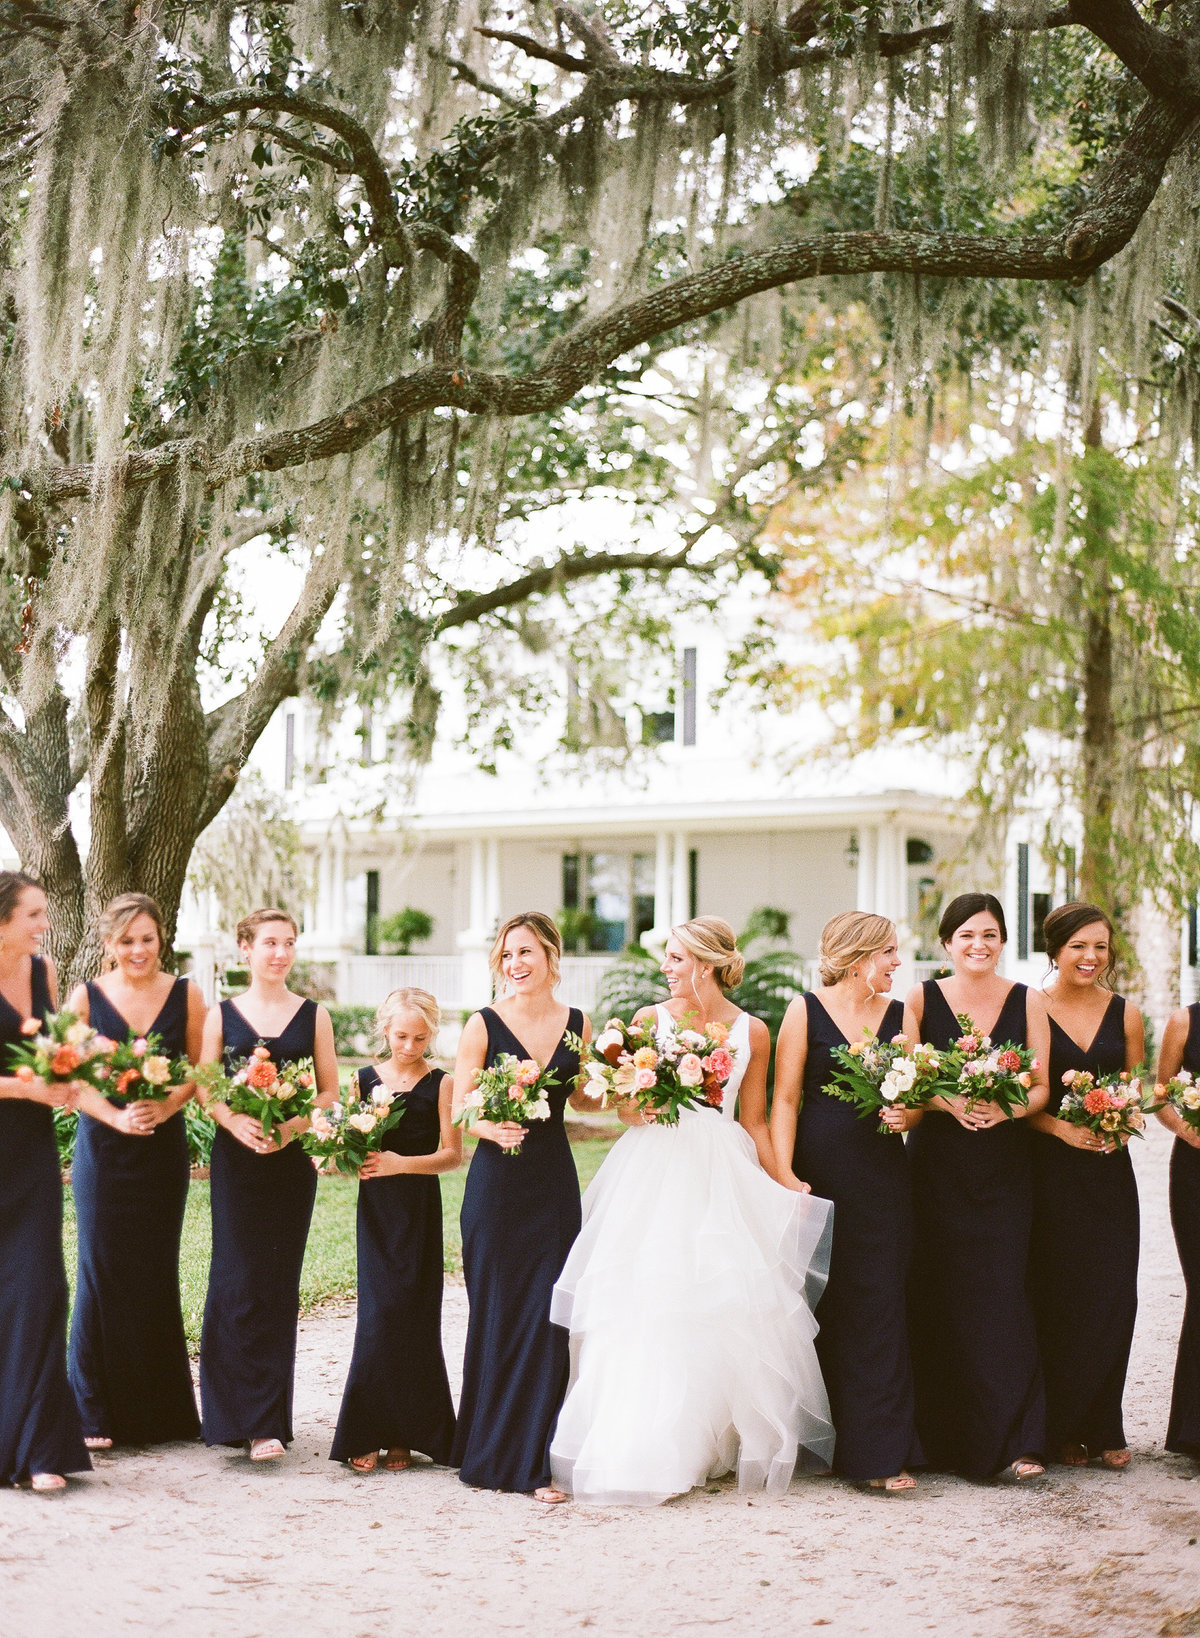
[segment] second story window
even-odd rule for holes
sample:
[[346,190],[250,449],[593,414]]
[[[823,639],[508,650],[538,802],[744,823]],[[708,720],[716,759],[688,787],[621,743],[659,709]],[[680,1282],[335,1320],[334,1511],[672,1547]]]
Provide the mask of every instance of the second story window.
[[687,746],[696,746],[697,709],[697,650],[693,647],[686,647],[683,651],[682,680],[682,745]]

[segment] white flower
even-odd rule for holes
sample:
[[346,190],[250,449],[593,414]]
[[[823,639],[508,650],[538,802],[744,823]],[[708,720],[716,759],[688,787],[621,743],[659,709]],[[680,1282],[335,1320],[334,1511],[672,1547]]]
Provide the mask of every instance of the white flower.
[[347,1124],[366,1136],[373,1130],[376,1124],[376,1116],[368,1111],[361,1111],[349,1117]]
[[1191,1072],[1184,1069],[1180,1069],[1176,1077],[1182,1084],[1190,1086],[1194,1078]]
[[81,1045],[88,1039],[92,1032],[89,1025],[80,1020],[69,1026],[65,1033],[65,1041],[73,1045]]
[[371,1097],[371,1102],[377,1106],[389,1107],[394,1100],[394,1093],[384,1086],[380,1085],[372,1090]]
[[527,1117],[531,1120],[544,1120],[549,1118],[551,1112],[548,1100],[540,1096],[529,1109]]
[[893,1101],[899,1094],[901,1088],[894,1074],[890,1071],[884,1078],[880,1088],[880,1094],[887,1101]]
[[1182,1092],[1180,1100],[1184,1107],[1190,1110],[1200,1109],[1200,1088],[1189,1087]]
[[481,1109],[484,1105],[484,1096],[482,1092],[478,1090],[473,1090],[466,1095],[464,1099],[464,1108]]
[[691,1051],[698,1051],[704,1048],[706,1041],[704,1035],[693,1030],[679,1031],[677,1038],[684,1047]]
[[141,1071],[143,1077],[149,1085],[159,1086],[164,1085],[169,1081],[171,1067],[170,1060],[162,1055],[148,1055],[143,1059]]
[[620,1030],[607,1027],[594,1042],[594,1050],[602,1055],[612,1046],[624,1046],[624,1034]]

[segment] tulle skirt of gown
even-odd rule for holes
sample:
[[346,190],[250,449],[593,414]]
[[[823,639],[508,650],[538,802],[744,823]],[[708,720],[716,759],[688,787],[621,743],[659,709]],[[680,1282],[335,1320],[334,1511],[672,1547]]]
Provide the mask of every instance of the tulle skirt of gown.
[[784,1493],[796,1468],[828,1468],[835,1438],[813,1342],[817,1329],[812,1310],[827,1278],[832,1208],[828,1201],[784,1190],[762,1171],[748,1133],[715,1113],[683,1111],[677,1128],[634,1127],[619,1140],[585,1195],[583,1227],[555,1288],[550,1317],[571,1332],[571,1378],[551,1448],[553,1481],[584,1502],[651,1506],[736,1469],[743,1490]]

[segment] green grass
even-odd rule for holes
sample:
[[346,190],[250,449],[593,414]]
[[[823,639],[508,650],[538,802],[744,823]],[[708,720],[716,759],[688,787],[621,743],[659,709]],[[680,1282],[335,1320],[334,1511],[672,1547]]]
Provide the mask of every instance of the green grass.
[[[357,1183],[348,1178],[324,1177],[320,1178],[301,1282],[301,1312],[308,1313],[325,1302],[354,1296],[356,1283],[355,1235]],[[180,1279],[184,1320],[190,1351],[198,1350],[210,1255],[209,1183],[205,1180],[191,1181],[181,1244]],[[447,1274],[461,1275],[461,1244],[459,1216],[467,1167],[441,1177],[445,1265]],[[590,1138],[571,1145],[582,1188],[590,1181],[611,1147],[611,1138]],[[73,1294],[75,1277],[76,1240],[73,1196],[69,1188],[65,1192],[65,1254]]]

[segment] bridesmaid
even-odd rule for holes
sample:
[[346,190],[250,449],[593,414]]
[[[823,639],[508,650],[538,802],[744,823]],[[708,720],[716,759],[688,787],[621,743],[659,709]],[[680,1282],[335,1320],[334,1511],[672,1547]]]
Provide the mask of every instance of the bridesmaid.
[[[1032,1181],[1027,1128],[989,1101],[968,1110],[964,1097],[936,1098],[909,1140],[915,1213],[911,1322],[918,1430],[929,1464],[973,1477],[1022,1482],[1044,1474],[1045,1404],[1034,1319],[1026,1287],[1032,1215]],[[952,978],[928,981],[910,991],[905,1008],[905,1034],[945,1050],[959,1037],[955,1014],[967,1014],[982,1035],[1031,1048],[1038,1064],[1025,1113],[1034,1115],[1046,1106],[1049,1027],[1045,1003],[1022,984],[1006,982],[997,972],[1007,937],[1002,907],[994,895],[976,892],[956,896],[942,915],[938,933],[955,969]]]
[[[258,1120],[217,1101],[208,1110],[217,1124],[211,1160],[212,1256],[200,1351],[202,1430],[206,1445],[248,1445],[252,1461],[281,1458],[292,1437],[292,1400],[300,1278],[316,1190],[315,1167],[295,1137],[308,1126],[307,1118],[293,1119],[265,1138]],[[251,983],[238,1001],[227,1000],[210,1009],[204,1028],[201,1062],[222,1059],[231,1071],[262,1042],[277,1065],[313,1058],[319,1105],[331,1105],[338,1091],[338,1071],[331,1020],[326,1009],[287,990],[298,933],[295,921],[279,908],[254,911],[237,926],[239,948],[250,969]]]
[[562,941],[553,920],[537,910],[510,918],[501,928],[489,958],[493,976],[504,985],[503,1000],[472,1015],[463,1031],[454,1076],[454,1108],[459,1111],[480,1070],[506,1052],[554,1068],[556,1079],[548,1090],[551,1118],[528,1125],[479,1121],[470,1130],[479,1141],[467,1177],[461,1214],[464,1270],[470,1308],[461,1399],[453,1456],[463,1482],[480,1488],[530,1493],[539,1501],[557,1505],[568,1497],[551,1485],[549,1446],[568,1381],[568,1334],[549,1319],[552,1290],[581,1224],[580,1187],[563,1122],[564,1106],[592,1107],[578,1089],[579,1057],[564,1041],[568,1032],[591,1037],[584,1014],[555,1000]]
[[[1185,1284],[1186,1304],[1179,1343],[1165,1449],[1200,1461],[1200,1135],[1183,1121],[1177,1111],[1167,1105],[1157,1117],[1175,1136],[1170,1163],[1170,1204],[1172,1223]],[[1174,1011],[1165,1027],[1157,1072],[1158,1083],[1164,1083],[1185,1068],[1200,1082],[1200,1001]]]
[[[1050,1455],[1068,1466],[1084,1466],[1096,1455],[1106,1468],[1123,1469],[1130,1461],[1123,1428],[1122,1398],[1136,1315],[1140,1225],[1137,1184],[1128,1150],[1054,1117],[1064,1091],[1062,1074],[1072,1069],[1100,1076],[1133,1069],[1142,1062],[1145,1045],[1141,1012],[1106,986],[1115,963],[1112,924],[1105,912],[1092,904],[1070,903],[1054,909],[1044,920],[1046,954],[1058,971],[1044,992],[1050,1015],[1049,1107],[1030,1118],[1034,1192],[1030,1278],[1046,1391],[1047,1442]],[[1077,1261],[1063,1253],[1071,1245],[1085,1246],[1101,1277],[1081,1280]]]
[[[72,1166],[78,1230],[78,1273],[68,1364],[89,1450],[191,1439],[200,1434],[180,1303],[179,1253],[189,1180],[188,1144],[182,1108],[194,1090],[190,1081],[173,1088],[163,1101],[111,1099],[88,1087],[79,1096],[80,1119]],[[108,968],[99,979],[77,986],[68,1007],[116,1042],[157,1034],[165,1056],[198,1060],[206,1005],[197,984],[161,971],[165,934],[157,903],[142,893],[127,893],[112,901],[98,923]]]
[[47,929],[46,895],[38,883],[24,873],[0,871],[0,1100],[5,1100],[0,1158],[0,1485],[28,1482],[36,1492],[62,1491],[66,1485],[65,1474],[91,1468],[66,1367],[68,1291],[62,1248],[62,1187],[52,1108],[73,1107],[79,1086],[22,1080],[7,1072],[11,1049],[23,1043],[22,1023],[31,1018],[42,1020],[55,1008],[57,983],[53,963],[38,952]]
[[900,959],[895,925],[882,916],[851,911],[834,917],[821,932],[819,989],[791,1002],[778,1037],[771,1133],[781,1181],[795,1189],[811,1189],[835,1203],[833,1244],[829,1280],[815,1313],[820,1327],[816,1345],[836,1431],[833,1468],[841,1477],[893,1494],[916,1488],[907,1467],[924,1461],[916,1430],[905,1294],[912,1243],[912,1204],[907,1153],[900,1135],[921,1120],[920,1111],[889,1109],[883,1117],[892,1133],[880,1134],[876,1123],[824,1090],[833,1077],[832,1049],[864,1039],[864,1031],[888,1042],[903,1029],[903,1005],[887,996]]
[[388,1055],[383,1063],[356,1072],[360,1097],[382,1086],[401,1097],[405,1114],[362,1167],[357,1212],[358,1300],[354,1350],[331,1455],[363,1473],[374,1471],[382,1447],[387,1471],[408,1469],[414,1447],[444,1466],[450,1461],[456,1424],[440,1337],[444,1273],[441,1199],[438,1175],[462,1165],[462,1134],[452,1123],[453,1078],[431,1064],[441,1018],[436,998],[424,990],[410,987],[393,990],[378,1009],[376,1025]]

